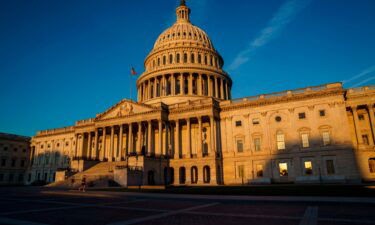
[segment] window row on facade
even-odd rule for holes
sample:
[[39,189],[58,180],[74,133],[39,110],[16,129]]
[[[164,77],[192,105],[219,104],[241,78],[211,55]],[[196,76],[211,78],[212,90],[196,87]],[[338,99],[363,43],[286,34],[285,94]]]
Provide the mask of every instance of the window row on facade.
[[[301,148],[308,148],[312,147],[310,141],[311,137],[310,136],[310,130],[308,129],[303,129],[299,131],[300,145]],[[277,150],[285,150],[287,145],[286,144],[286,140],[285,133],[280,130],[276,132],[275,137],[275,141],[274,145]],[[329,128],[327,126],[327,128],[320,130],[320,140],[321,146],[327,146],[331,144],[332,143],[331,136],[331,132]],[[252,147],[255,153],[256,152],[260,152],[264,146],[262,143],[263,141],[261,133],[257,133],[252,135],[252,142],[253,146]],[[242,134],[241,136],[237,136],[235,137],[236,141],[236,148],[237,152],[244,152],[245,137]]]
[[9,158],[3,157],[2,159],[1,157],[0,166],[3,167],[22,167],[22,168],[27,166],[27,162],[26,159]]

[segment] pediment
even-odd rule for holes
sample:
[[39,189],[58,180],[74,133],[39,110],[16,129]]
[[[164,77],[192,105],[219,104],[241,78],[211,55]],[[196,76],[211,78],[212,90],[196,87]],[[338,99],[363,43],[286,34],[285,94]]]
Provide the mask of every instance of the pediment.
[[97,115],[96,120],[102,120],[121,117],[141,113],[152,111],[155,109],[153,107],[148,105],[135,102],[130,100],[124,99],[107,110],[103,113]]

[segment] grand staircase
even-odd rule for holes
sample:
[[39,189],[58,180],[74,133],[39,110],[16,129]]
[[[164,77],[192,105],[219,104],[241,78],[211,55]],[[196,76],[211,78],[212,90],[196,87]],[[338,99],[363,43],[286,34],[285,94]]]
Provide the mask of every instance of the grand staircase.
[[116,166],[123,166],[127,162],[101,162],[84,171],[79,172],[69,177],[65,180],[52,183],[47,185],[49,187],[73,188],[78,188],[81,184],[82,178],[85,177],[86,179],[86,187],[100,187],[119,186],[114,180],[114,175],[113,171]]

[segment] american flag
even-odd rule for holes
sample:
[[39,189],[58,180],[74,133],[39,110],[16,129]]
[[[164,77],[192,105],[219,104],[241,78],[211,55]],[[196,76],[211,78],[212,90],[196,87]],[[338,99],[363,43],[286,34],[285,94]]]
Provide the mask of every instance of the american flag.
[[135,76],[136,74],[137,76],[137,73],[133,67],[131,67],[131,75]]

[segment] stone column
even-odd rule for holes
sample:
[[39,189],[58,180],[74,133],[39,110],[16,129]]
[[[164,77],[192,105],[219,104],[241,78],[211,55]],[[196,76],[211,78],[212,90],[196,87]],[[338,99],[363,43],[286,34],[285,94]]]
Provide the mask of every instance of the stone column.
[[128,137],[129,135],[128,146],[128,154],[131,153],[135,152],[134,151],[133,146],[133,136],[132,123],[129,123],[129,133]]
[[200,74],[198,74],[197,89],[197,93],[199,96],[203,95],[202,82],[202,75]]
[[213,98],[212,85],[211,76],[207,75],[208,89],[208,96],[212,96]]
[[159,153],[161,156],[163,152],[162,147],[162,139],[163,133],[162,135],[163,131],[162,133],[163,128],[162,125],[162,120],[159,120],[158,122],[159,128],[158,126],[159,132],[158,130],[159,134],[159,142],[158,146],[159,144],[158,149]]
[[114,151],[114,126],[111,126],[110,128],[111,132],[110,141],[110,147],[108,157],[108,161],[113,161]]
[[147,139],[148,137],[147,146],[147,152],[150,153],[152,152],[152,121],[150,121],[152,120],[148,121],[148,127],[147,132],[148,130],[148,135]]
[[123,153],[123,124],[120,124],[120,127],[118,139],[118,146],[117,153],[116,158],[117,156],[117,161],[121,161],[121,160]]
[[359,122],[357,110],[357,109],[356,105],[355,107],[352,107],[353,116],[354,120],[355,129],[357,138],[357,145],[362,144],[362,139],[359,127]]
[[223,88],[224,84],[223,80],[224,79],[220,78],[220,87],[221,97],[220,95],[221,99],[225,99],[224,92],[224,86]]
[[[78,134],[75,134],[75,148],[74,157],[78,157]],[[41,148],[38,148],[38,155],[39,153],[39,149]]]
[[202,157],[202,117],[200,116],[198,116],[198,142],[197,157]]
[[89,158],[91,161],[92,157],[92,141],[91,136],[91,132],[92,131],[88,132],[88,139],[87,150],[88,148],[87,153],[88,160]]
[[161,89],[160,92],[160,96],[166,96],[166,89],[165,82],[166,78],[165,80],[165,75],[162,75],[161,83],[160,88]]
[[210,134],[211,138],[210,136],[211,152],[208,154],[211,155],[216,153],[215,142],[215,133],[214,126],[215,120],[213,116],[210,116],[210,128],[211,136]]
[[228,99],[229,101],[228,85],[228,82],[225,82],[225,83],[226,97],[225,95],[227,101]]
[[95,141],[94,141],[95,143],[93,151],[93,159],[96,160],[98,159],[98,128],[96,128],[95,131]]
[[106,157],[106,127],[103,127],[102,143],[101,156],[101,161],[103,161]]
[[172,72],[171,77],[171,94],[172,96],[175,95],[175,85],[176,87],[175,80],[176,80],[174,75]]
[[214,76],[215,90],[215,97],[218,98],[219,98],[218,91],[218,80],[216,76]]
[[84,155],[84,147],[85,133],[82,133],[81,135],[82,139],[81,137],[81,144],[80,142],[81,146],[80,149],[80,153],[79,157],[82,158]]
[[180,130],[179,121],[178,118],[175,122],[176,126],[175,131],[175,142],[174,157],[175,159],[179,159],[180,153],[179,155],[180,145]]
[[191,158],[191,123],[190,118],[188,118],[186,119],[187,125],[187,141],[188,139],[187,148],[187,158]]
[[157,92],[157,77],[155,77],[154,80],[154,86],[153,90],[154,94],[153,95],[155,99]]
[[372,137],[373,142],[371,143],[375,144],[375,135],[374,131],[375,127],[374,128],[375,121],[375,117],[374,113],[373,104],[368,104],[367,106],[370,119],[370,125],[371,129]]
[[136,149],[138,155],[142,154],[141,153],[142,144],[141,143],[141,137],[142,129],[141,122],[138,122],[138,127],[137,140],[137,144],[136,142],[137,146],[136,145],[137,149],[137,151]]
[[188,93],[189,95],[193,95],[193,84],[192,86],[193,82],[193,78],[192,73],[189,73],[188,80],[188,85],[189,85],[188,89]]
[[184,95],[185,85],[184,79],[185,81],[184,77],[184,73],[181,73],[180,78],[180,95]]
[[165,133],[165,150],[164,152],[166,156],[170,156],[169,149],[169,143],[170,145],[169,138],[169,124],[167,120],[165,123],[166,132]]

